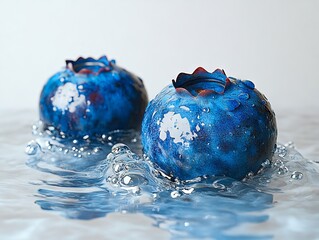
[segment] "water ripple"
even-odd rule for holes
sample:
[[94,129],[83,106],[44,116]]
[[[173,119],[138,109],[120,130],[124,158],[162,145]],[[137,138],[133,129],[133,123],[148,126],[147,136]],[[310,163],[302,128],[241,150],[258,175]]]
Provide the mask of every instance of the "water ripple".
[[117,132],[101,138],[100,142],[86,141],[81,142],[52,139],[49,134],[35,134],[36,139],[30,142],[26,148],[29,158],[26,164],[37,171],[45,173],[45,177],[35,184],[39,185],[36,204],[43,209],[58,212],[67,218],[87,220],[102,217],[114,212],[127,213],[142,213],[154,219],[157,226],[170,231],[175,238],[198,238],[239,239],[270,239],[272,235],[241,235],[231,236],[227,231],[245,223],[258,224],[268,221],[269,217],[263,210],[274,207],[273,193],[292,191],[303,184],[308,180],[318,176],[318,166],[304,159],[291,145],[278,145],[274,158],[264,163],[263,167],[257,175],[248,174],[244,180],[239,181],[226,177],[203,176],[192,180],[182,182],[172,179],[153,166],[149,160],[141,155],[141,147],[138,133],[130,132]]

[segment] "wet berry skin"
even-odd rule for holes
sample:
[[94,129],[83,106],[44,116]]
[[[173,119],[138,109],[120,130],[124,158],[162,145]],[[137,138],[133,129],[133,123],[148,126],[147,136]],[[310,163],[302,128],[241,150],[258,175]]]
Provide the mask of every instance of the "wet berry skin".
[[250,172],[256,173],[260,169],[263,162],[271,159],[276,146],[277,130],[275,116],[266,97],[257,90],[251,81],[243,81],[233,78],[228,78],[223,70],[216,69],[212,74],[202,68],[198,68],[192,74],[180,73],[175,81],[163,89],[149,104],[146,110],[142,124],[142,142],[145,154],[149,156],[151,161],[166,174],[182,180],[192,179],[203,175],[226,176],[241,180]]
[[104,56],[96,60],[92,58],[80,58],[75,61],[66,61],[66,67],[61,71],[52,76],[43,87],[40,98],[40,118],[46,126],[52,126],[56,129],[71,137],[82,137],[88,135],[92,137],[100,136],[110,131],[121,129],[123,130],[130,129],[140,130],[141,123],[148,100],[147,94],[142,80],[138,77],[124,69],[116,65],[114,60],[110,61]]

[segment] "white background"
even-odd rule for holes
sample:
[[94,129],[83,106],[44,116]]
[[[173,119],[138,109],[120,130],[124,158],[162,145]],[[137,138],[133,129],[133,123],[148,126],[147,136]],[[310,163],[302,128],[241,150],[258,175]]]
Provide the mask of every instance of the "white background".
[[26,1],[8,0],[0,0],[0,109],[37,109],[39,96],[42,86],[50,76],[64,66],[64,59],[75,59],[80,56],[87,57],[99,57],[104,54],[117,60],[119,65],[139,75],[145,83],[151,99],[180,72],[191,72],[198,66],[202,66],[211,72],[216,68],[223,68],[227,74],[239,78],[252,80],[260,91],[266,94],[276,112],[282,109],[312,109],[319,112],[318,96],[319,92],[319,1],[269,0],[265,1],[249,0],[235,1],[175,0],[119,0],[115,1],[89,0],[30,0]]

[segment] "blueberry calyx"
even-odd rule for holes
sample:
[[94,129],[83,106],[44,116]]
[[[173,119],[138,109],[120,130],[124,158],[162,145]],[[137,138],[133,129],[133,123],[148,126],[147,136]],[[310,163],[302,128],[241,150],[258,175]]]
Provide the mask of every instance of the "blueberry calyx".
[[70,60],[66,60],[66,67],[72,71],[79,74],[89,74],[98,75],[103,72],[107,72],[112,71],[115,60],[111,60],[109,61],[105,55],[97,59],[95,59],[91,57],[87,58],[79,57],[76,61]]
[[177,76],[176,81],[172,80],[173,85],[175,89],[182,88],[186,89],[188,92],[194,96],[202,95],[208,92],[214,92],[219,94],[223,94],[227,86],[230,81],[225,74],[224,70],[218,69],[211,73],[207,71],[202,67],[198,67],[192,74],[185,73],[181,73]]

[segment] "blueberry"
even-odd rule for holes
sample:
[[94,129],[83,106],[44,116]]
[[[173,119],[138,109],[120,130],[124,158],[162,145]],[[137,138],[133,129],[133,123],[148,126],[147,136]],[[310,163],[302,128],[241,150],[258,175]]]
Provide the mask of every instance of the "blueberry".
[[52,76],[44,86],[40,98],[40,118],[46,126],[53,126],[58,130],[71,137],[82,137],[88,135],[91,137],[98,136],[113,130],[121,129],[125,130],[130,129],[140,130],[141,123],[148,100],[147,94],[142,80],[138,77],[117,65],[114,60],[110,61],[104,56],[96,60],[92,58],[80,58],[75,61],[66,60],[66,67],[61,71]]
[[263,162],[271,159],[274,151],[277,137],[277,130],[275,116],[266,97],[257,90],[251,81],[242,81],[235,78],[227,77],[223,70],[218,69],[211,73],[202,68],[198,68],[192,74],[180,73],[175,81],[163,89],[149,104],[146,110],[142,124],[142,142],[145,154],[149,156],[150,160],[165,173],[181,180],[186,180],[205,175],[226,176],[241,180],[250,172],[256,173],[260,169]]

